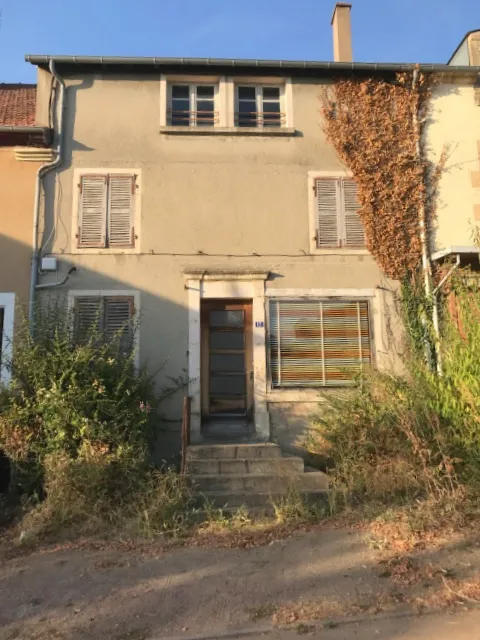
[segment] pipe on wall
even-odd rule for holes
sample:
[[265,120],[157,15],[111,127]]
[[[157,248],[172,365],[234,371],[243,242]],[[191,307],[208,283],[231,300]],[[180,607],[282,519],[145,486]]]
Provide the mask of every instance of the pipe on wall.
[[58,102],[59,109],[58,132],[58,143],[56,151],[56,158],[52,161],[43,165],[37,170],[35,188],[33,220],[32,257],[29,296],[29,301],[28,312],[30,332],[33,333],[34,325],[34,316],[35,294],[37,286],[39,263],[39,244],[38,240],[39,230],[40,208],[40,197],[43,178],[50,171],[60,166],[63,161],[64,115],[65,107],[65,82],[57,73],[54,60],[50,58],[49,65],[50,72],[56,81],[55,92],[57,86],[60,87]]

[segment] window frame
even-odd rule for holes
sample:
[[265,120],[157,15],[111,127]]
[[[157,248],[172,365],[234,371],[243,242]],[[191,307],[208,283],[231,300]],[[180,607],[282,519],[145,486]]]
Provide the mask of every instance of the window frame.
[[316,181],[323,179],[348,179],[352,180],[353,176],[351,172],[339,170],[337,171],[323,171],[315,170],[308,172],[307,186],[308,190],[308,205],[309,227],[309,251],[311,255],[327,255],[331,254],[340,255],[356,255],[369,256],[371,255],[366,247],[354,246],[338,246],[334,245],[326,247],[318,247],[317,241],[318,225],[317,215],[318,215],[315,189]]
[[370,347],[370,368],[376,368],[376,352],[375,345],[374,316],[376,312],[375,306],[375,292],[368,290],[338,290],[344,295],[327,295],[334,292],[326,290],[327,294],[320,291],[316,294],[303,296],[301,290],[297,291],[279,290],[280,291],[270,290],[265,300],[266,329],[265,333],[267,364],[267,396],[272,400],[277,397],[281,398],[286,395],[293,396],[290,400],[297,400],[298,395],[304,400],[309,400],[312,393],[318,399],[318,393],[351,388],[351,384],[323,385],[289,385],[285,386],[273,384],[271,352],[270,343],[270,329],[271,325],[270,308],[272,301],[289,302],[336,302],[355,303],[362,302],[367,304],[368,323]]
[[[72,207],[71,252],[75,254],[91,255],[106,254],[104,255],[121,254],[136,254],[141,253],[141,222],[142,216],[141,212],[142,196],[142,173],[141,169],[135,168],[95,167],[97,168],[88,168],[74,169],[72,192]],[[134,242],[134,246],[123,246],[119,245],[110,247],[83,247],[79,246],[78,238],[81,214],[80,205],[80,197],[79,185],[83,177],[90,176],[109,176],[135,176],[135,187],[133,201],[134,212],[133,216]]]
[[[234,107],[233,118],[235,128],[240,130],[245,129],[272,130],[285,129],[288,125],[285,94],[285,83],[278,82],[276,83],[254,82],[256,81],[244,82],[236,79],[234,83]],[[256,118],[256,122],[250,127],[238,125],[239,107],[239,88],[255,88]],[[265,125],[263,121],[263,100],[263,92],[264,88],[272,88],[279,89],[279,95],[280,119],[278,125]],[[259,123],[260,116],[263,122]]]
[[132,347],[134,355],[134,364],[137,371],[140,366],[140,331],[141,329],[139,321],[141,313],[140,303],[141,304],[140,290],[122,290],[118,289],[100,290],[79,290],[69,290],[67,297],[67,309],[72,326],[73,331],[75,328],[75,303],[77,298],[86,297],[115,298],[133,298],[134,310],[132,320],[136,328]]
[[11,374],[5,365],[5,359],[11,358],[13,345],[14,333],[15,293],[7,292],[9,293],[0,292],[0,307],[3,312],[3,316],[2,329],[0,333],[0,387],[9,385],[11,378]]
[[[184,80],[183,81],[167,80],[167,102],[166,125],[174,127],[183,127],[187,129],[197,128],[201,130],[208,130],[219,126],[220,119],[219,106],[219,83],[214,81],[210,82],[202,80],[193,82]],[[189,88],[189,99],[190,113],[188,125],[172,125],[171,118],[173,98],[173,93],[172,91],[174,86],[184,86]],[[195,116],[191,114],[196,113],[196,106],[198,99],[197,95],[198,87],[213,87],[213,124],[209,125],[197,124]]]

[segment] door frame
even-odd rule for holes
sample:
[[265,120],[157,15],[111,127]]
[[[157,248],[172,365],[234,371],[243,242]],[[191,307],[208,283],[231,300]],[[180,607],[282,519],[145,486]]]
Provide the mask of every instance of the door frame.
[[208,312],[215,309],[222,310],[226,307],[233,307],[228,310],[244,310],[245,362],[245,380],[246,400],[245,417],[252,420],[254,399],[253,394],[253,339],[252,312],[253,300],[204,298],[201,302],[201,377],[200,381],[201,389],[201,404],[202,418],[207,419],[214,417],[210,412],[210,391],[209,387],[210,371],[209,319]]
[[202,443],[201,421],[201,300],[208,299],[252,300],[252,344],[253,366],[253,434],[256,439],[266,441],[270,440],[270,425],[267,404],[266,343],[265,282],[269,275],[268,271],[241,270],[237,271],[213,270],[193,270],[184,272],[188,294],[189,327],[188,334],[188,357],[189,395],[191,399],[191,443]]

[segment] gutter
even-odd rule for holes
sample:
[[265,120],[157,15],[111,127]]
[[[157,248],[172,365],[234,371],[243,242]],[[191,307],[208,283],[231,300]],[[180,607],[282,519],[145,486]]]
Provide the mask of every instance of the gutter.
[[60,166],[63,161],[62,155],[64,130],[65,92],[65,84],[62,78],[57,74],[54,61],[52,58],[49,63],[49,70],[57,82],[60,89],[58,102],[60,110],[58,129],[58,144],[56,152],[57,156],[53,161],[43,165],[37,170],[35,188],[35,194],[33,218],[32,258],[29,297],[29,308],[28,312],[30,333],[33,333],[34,327],[34,316],[35,294],[37,286],[38,277],[39,255],[39,245],[38,241],[40,208],[40,195],[43,177],[50,171]]
[[421,72],[436,72],[474,74],[480,73],[480,67],[442,64],[390,63],[366,63],[344,62],[242,59],[202,58],[134,57],[112,56],[92,56],[46,55],[26,54],[25,61],[37,66],[48,66],[52,60],[56,65],[116,67],[151,67],[155,68],[172,66],[187,67],[222,67],[243,69],[248,68],[268,68],[281,70],[285,69],[328,71],[335,73],[343,71],[360,72],[392,72],[411,71],[417,68]]
[[50,133],[50,129],[48,127],[38,126],[26,126],[6,125],[2,125],[0,128],[0,133],[28,134],[42,134],[47,137]]

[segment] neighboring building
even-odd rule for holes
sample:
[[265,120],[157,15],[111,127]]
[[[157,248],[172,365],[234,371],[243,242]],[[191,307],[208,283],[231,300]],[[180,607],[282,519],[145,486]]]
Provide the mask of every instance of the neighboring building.
[[32,247],[32,230],[34,193],[37,170],[42,163],[50,159],[51,151],[47,148],[50,142],[50,129],[46,126],[36,126],[36,85],[0,84],[0,258],[1,262],[0,277],[0,383],[7,383],[9,378],[5,363],[11,348],[13,335],[15,308],[21,306],[26,308],[28,301]]
[[[363,229],[357,213],[356,186],[323,133],[319,104],[321,91],[337,77],[374,75],[391,78],[412,65],[350,63],[348,5],[339,5],[333,20],[336,39],[336,63],[273,61],[26,56],[39,70],[38,86],[46,91],[52,79],[48,70],[51,60],[66,84],[64,160],[62,168],[46,180],[45,237],[52,240],[46,250],[58,260],[58,273],[41,275],[41,284],[59,283],[58,288],[83,323],[100,313],[106,331],[112,331],[131,315],[139,319],[139,360],[158,372],[159,387],[169,383],[169,377],[188,376],[192,407],[192,440],[197,443],[205,435],[274,439],[288,449],[302,446],[311,414],[316,410],[320,392],[349,385],[352,373],[370,365],[383,369],[401,367],[401,355],[397,354],[400,326],[394,303],[395,283],[386,280],[364,245]],[[427,65],[429,71],[448,72],[455,91],[472,93],[474,69]],[[178,451],[181,397],[175,396],[169,408],[173,437],[161,444],[163,456]],[[42,106],[49,101],[39,95]]]
[[432,252],[434,260],[458,256],[462,263],[472,264],[478,268],[480,207],[480,29],[467,34],[449,61],[449,65],[464,65],[472,67],[471,72],[465,76],[470,78],[470,82],[459,82],[459,74],[445,74],[445,81],[434,88],[430,124],[428,128],[428,143],[433,161],[438,162],[444,149],[446,153],[446,163],[440,177],[437,204],[437,217],[434,228]]

